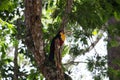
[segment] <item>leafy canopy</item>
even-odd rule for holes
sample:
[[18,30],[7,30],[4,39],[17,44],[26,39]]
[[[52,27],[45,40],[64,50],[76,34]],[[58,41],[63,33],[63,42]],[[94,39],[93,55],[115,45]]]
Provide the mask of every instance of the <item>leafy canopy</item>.
[[[103,27],[108,20],[112,17],[114,17],[118,20],[120,20],[120,4],[119,0],[74,0],[73,6],[72,7],[72,11],[69,15],[69,21],[66,27],[65,27],[67,38],[67,43],[70,43],[70,45],[65,45],[63,51],[63,56],[67,54],[69,54],[72,58],[74,60],[80,55],[81,55],[90,50],[89,46],[93,43],[89,43],[88,40],[92,38],[93,36],[97,36],[99,38],[104,35],[101,32],[99,35],[100,29],[105,29],[102,31],[107,31],[112,35],[119,35],[120,33],[119,24],[114,27],[116,25],[111,25],[108,29],[104,28]],[[42,75],[39,72],[36,67],[37,67],[34,60],[32,53],[28,50],[24,44],[25,44],[25,39],[26,33],[24,21],[23,11],[24,9],[23,0],[1,0],[0,3],[0,78],[8,79],[13,79],[14,66],[13,63],[14,56],[11,56],[10,51],[11,47],[13,52],[16,46],[19,48],[18,53],[19,62],[18,60],[19,71],[18,72],[23,74],[24,75],[19,75],[20,77],[19,78],[23,80],[24,78],[24,80],[29,79],[27,80],[34,79],[43,79]],[[42,14],[42,21],[44,36],[45,48],[45,52],[48,56],[49,52],[50,42],[57,32],[59,28],[64,13],[66,1],[64,0],[43,0],[42,7],[43,5]],[[100,80],[101,74],[105,75],[107,73],[103,71],[106,68],[104,66],[106,61],[106,57],[100,57],[98,54],[93,57],[97,59],[96,60],[95,62],[94,59],[88,59],[88,70],[93,71],[93,73],[96,69],[102,71],[100,75],[94,76],[95,80]],[[110,46],[118,46],[116,41],[112,40],[110,44]],[[70,64],[69,68],[68,67],[64,70],[66,71],[74,64]],[[25,66],[29,66],[30,70],[25,69],[27,68],[22,68]],[[22,62],[26,61],[25,62],[25,63]],[[100,68],[103,67],[102,69]]]

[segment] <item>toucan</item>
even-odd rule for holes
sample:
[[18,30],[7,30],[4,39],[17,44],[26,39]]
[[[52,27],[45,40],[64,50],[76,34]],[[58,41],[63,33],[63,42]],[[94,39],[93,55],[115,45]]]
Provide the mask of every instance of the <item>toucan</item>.
[[65,40],[65,35],[64,31],[59,31],[56,36],[52,39],[51,43],[50,48],[49,60],[52,62],[54,62],[54,58],[55,52],[54,54],[55,50],[55,40],[58,39],[59,41],[59,43],[58,43],[60,47],[62,46]]

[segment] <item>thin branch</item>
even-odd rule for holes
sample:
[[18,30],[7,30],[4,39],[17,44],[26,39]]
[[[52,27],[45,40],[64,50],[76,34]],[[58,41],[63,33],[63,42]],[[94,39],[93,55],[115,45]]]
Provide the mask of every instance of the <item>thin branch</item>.
[[96,41],[92,42],[91,40],[91,44],[88,48],[88,51],[91,51],[96,45],[100,40],[102,37],[97,37]]
[[62,64],[65,65],[69,65],[82,63],[87,63],[89,62],[81,61],[71,61],[67,63]]
[[18,75],[19,69],[17,61],[19,60],[17,60],[18,54],[18,46],[15,47],[14,58],[14,80],[18,80]]
[[86,50],[82,52],[85,53],[91,51],[96,45],[100,40],[102,38],[101,34],[103,34],[105,30],[107,25],[105,23],[105,26],[104,24],[98,33],[98,35],[95,41],[90,43],[92,44],[87,48],[86,49]]
[[[102,37],[103,36],[99,36],[104,33],[105,29],[107,28],[107,24],[105,22],[105,26],[104,24],[98,33],[98,35],[95,41],[90,43],[92,44],[85,49],[81,51],[81,54],[84,54],[90,51],[95,47]],[[74,57],[73,60],[74,61],[76,57]]]

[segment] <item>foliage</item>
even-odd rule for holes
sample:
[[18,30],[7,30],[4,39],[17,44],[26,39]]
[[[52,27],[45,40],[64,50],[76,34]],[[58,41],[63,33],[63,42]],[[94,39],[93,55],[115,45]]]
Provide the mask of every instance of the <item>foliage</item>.
[[11,77],[13,77],[11,72],[9,74],[8,71],[14,71],[13,70],[13,65],[12,67],[11,63],[13,59],[12,57],[8,56],[8,49],[10,45],[7,45],[13,43],[11,42],[14,37],[11,37],[11,40],[10,37],[11,35],[15,33],[15,28],[14,30],[13,25],[1,20],[0,18],[0,22],[1,26],[0,27],[1,27],[0,31],[1,29],[0,36],[0,52],[1,56],[0,61],[0,70],[1,72],[0,73],[1,77],[6,78],[8,77],[9,79],[11,75]]
[[96,55],[92,58],[88,58],[88,70],[92,72],[92,74],[94,74],[93,78],[95,79],[93,80],[101,80],[105,77],[107,76],[107,64],[106,66],[107,61],[107,57],[105,56]]
[[[19,73],[20,73],[24,74],[18,79],[28,79],[26,80],[35,79],[43,79],[43,76],[37,71],[37,67],[35,63],[34,58],[32,54],[27,48],[25,44],[26,32],[24,21],[23,11],[24,9],[23,0],[1,0],[0,3],[0,78],[7,79],[13,79],[14,67],[13,63],[14,57],[15,56],[11,56],[11,54],[10,49],[12,48],[12,52],[15,48],[17,44],[18,46],[18,59],[20,59],[18,62],[19,69]],[[74,3],[72,7],[72,11],[69,15],[69,22],[65,29],[67,39],[66,41],[71,45],[65,45],[63,49],[63,57],[67,54],[68,54],[74,58],[73,60],[74,60],[80,55],[85,54],[86,51],[90,51],[88,47],[93,43],[89,43],[88,40],[93,36],[97,36],[99,32],[108,20],[110,18],[114,16],[117,20],[120,20],[120,4],[119,0],[74,0]],[[42,7],[43,5],[42,20],[43,30],[44,36],[43,34],[44,44],[44,49],[47,56],[49,53],[50,42],[57,32],[59,28],[62,17],[64,13],[65,5],[65,1],[67,0],[43,0]],[[88,58],[88,70],[92,72],[94,76],[93,76],[95,80],[100,80],[102,76],[106,76],[106,56],[95,55],[94,57],[96,60],[92,58]],[[112,36],[119,35],[120,35],[120,28],[119,24],[115,24],[117,25],[112,25],[104,29],[103,31],[107,30],[109,34],[114,35]],[[117,41],[113,40],[111,40],[110,44],[109,42],[109,47],[112,47],[119,46]],[[27,69],[23,67],[26,66],[31,68],[27,72]],[[97,76],[94,71],[98,71],[99,73]],[[118,76],[120,72],[115,72]],[[110,71],[114,72],[111,68]],[[68,68],[64,70],[68,71]]]
[[110,79],[112,80],[117,79],[115,80],[119,80],[120,76],[120,70],[116,70],[112,68],[109,68],[108,71],[109,76],[110,74]]

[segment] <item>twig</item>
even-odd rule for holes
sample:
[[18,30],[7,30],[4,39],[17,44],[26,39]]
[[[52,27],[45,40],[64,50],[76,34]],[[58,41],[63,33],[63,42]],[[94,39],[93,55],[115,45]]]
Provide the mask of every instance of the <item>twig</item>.
[[[102,37],[103,36],[99,36],[104,33],[105,29],[107,28],[107,24],[105,23],[102,27],[98,33],[98,35],[95,41],[90,43],[92,44],[89,46],[80,53],[83,54],[84,54],[92,50],[100,40]],[[76,58],[73,58],[73,62],[74,60]]]
[[91,51],[96,45],[100,40],[102,37],[103,36],[99,36],[104,33],[104,29],[105,30],[107,25],[105,25],[107,24],[103,25],[101,29],[98,33],[98,37],[97,35],[96,41],[90,43],[92,44],[82,53],[85,53]]
[[64,65],[75,64],[83,63],[87,63],[89,62],[81,61],[71,61],[67,63],[62,64]]

